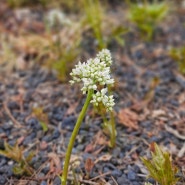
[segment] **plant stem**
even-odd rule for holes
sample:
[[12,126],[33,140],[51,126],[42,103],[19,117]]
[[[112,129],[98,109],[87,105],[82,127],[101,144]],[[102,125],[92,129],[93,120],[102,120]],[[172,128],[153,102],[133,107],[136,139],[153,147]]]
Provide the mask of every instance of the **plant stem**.
[[114,148],[116,144],[116,131],[115,124],[114,113],[112,110],[110,113],[110,119],[109,123],[111,124],[111,129],[110,140],[110,144],[112,148]]
[[92,97],[93,91],[91,90],[89,90],[87,96],[86,100],[83,107],[77,120],[76,124],[74,128],[71,136],[70,139],[67,150],[65,158],[64,166],[63,171],[62,177],[60,177],[62,182],[62,185],[66,185],[67,181],[68,170],[70,158],[72,151],[72,149],[74,145],[75,140],[77,135],[82,122],[88,107]]
[[[116,143],[116,130],[115,123],[114,112],[112,111],[109,112],[110,117],[110,121],[108,122],[111,126],[109,128],[111,127],[110,134],[110,145],[113,149],[115,147]],[[108,92],[110,96],[112,94],[111,90],[111,86],[109,84],[108,88]]]

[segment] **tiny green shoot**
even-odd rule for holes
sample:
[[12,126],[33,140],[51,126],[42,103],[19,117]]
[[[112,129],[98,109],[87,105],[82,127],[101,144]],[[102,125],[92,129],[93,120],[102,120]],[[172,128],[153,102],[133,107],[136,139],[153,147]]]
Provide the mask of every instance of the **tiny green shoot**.
[[155,180],[161,185],[174,185],[177,183],[178,179],[175,175],[177,174],[178,170],[172,163],[172,161],[169,153],[167,152],[162,151],[162,150],[155,142],[152,146],[152,150],[154,151],[151,151],[152,157],[151,159],[147,159],[143,157],[141,158],[144,164],[147,168],[149,172],[149,177],[153,178]]
[[13,168],[13,173],[16,175],[21,175],[25,174],[27,175],[31,175],[33,174],[33,170],[29,164],[31,161],[34,155],[33,151],[32,153],[31,151],[27,157],[24,157],[23,150],[23,148],[19,146],[17,142],[16,142],[14,146],[9,145],[6,141],[4,144],[5,149],[4,150],[0,150],[0,155],[2,155],[15,161],[16,161],[17,165],[16,163]]

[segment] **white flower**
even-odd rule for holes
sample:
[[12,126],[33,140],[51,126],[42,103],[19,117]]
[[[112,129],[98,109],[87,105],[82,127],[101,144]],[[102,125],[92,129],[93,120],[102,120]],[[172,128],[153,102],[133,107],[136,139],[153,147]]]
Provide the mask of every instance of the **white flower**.
[[97,92],[93,95],[91,103],[92,103],[97,106],[100,102],[102,102],[108,110],[112,110],[112,108],[114,105],[114,100],[113,96],[108,96],[106,95],[107,91],[107,88],[103,88],[101,91],[97,91],[98,87],[98,86],[111,85],[114,83],[114,79],[111,78],[110,73],[110,66],[112,63],[111,55],[109,50],[105,49],[102,50],[102,51],[97,54],[96,58],[92,59],[90,59],[85,63],[83,63],[79,62],[75,67],[70,74],[73,78],[70,82],[72,85],[76,82],[80,82],[80,80],[83,84],[83,86],[81,89],[84,95],[88,90],[96,90]]
[[97,58],[101,59],[100,60],[105,62],[107,66],[110,66],[112,63],[112,59],[110,51],[107,49],[103,49],[102,51],[97,54]]
[[104,106],[105,106],[107,110],[112,111],[112,107],[115,105],[113,95],[108,96],[106,95],[107,91],[107,88],[103,88],[102,90],[97,92],[97,93],[93,95],[91,102],[92,103],[96,106],[98,106],[100,102],[102,102]]

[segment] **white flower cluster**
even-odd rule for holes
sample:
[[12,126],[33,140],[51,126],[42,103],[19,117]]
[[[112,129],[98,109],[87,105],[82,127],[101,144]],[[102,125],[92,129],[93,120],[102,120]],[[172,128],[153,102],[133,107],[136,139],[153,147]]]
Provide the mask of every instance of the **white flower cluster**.
[[91,100],[91,104],[92,102],[95,106],[99,106],[98,105],[101,101],[107,109],[107,110],[111,111],[113,110],[112,106],[113,107],[115,103],[114,104],[114,100],[113,95],[108,96],[106,95],[107,91],[107,88],[103,88],[100,92],[99,90],[96,94],[93,94],[93,99]]
[[92,59],[90,59],[85,63],[83,63],[79,62],[72,71],[71,73],[70,73],[73,79],[69,82],[72,84],[76,82],[83,82],[83,86],[81,90],[82,90],[83,94],[84,94],[89,90],[96,90],[97,92],[93,95],[91,103],[92,103],[97,106],[101,101],[107,109],[107,110],[111,110],[114,105],[114,101],[113,96],[108,96],[106,95],[107,91],[107,88],[103,88],[100,92],[98,89],[98,86],[110,85],[114,83],[114,79],[111,78],[110,73],[110,65],[112,64],[112,60],[110,52],[108,49],[103,49],[102,51],[97,54],[96,58]]
[[102,61],[106,63],[107,66],[110,66],[112,63],[112,59],[110,51],[107,49],[103,49],[102,51],[97,54],[97,58],[98,58]]

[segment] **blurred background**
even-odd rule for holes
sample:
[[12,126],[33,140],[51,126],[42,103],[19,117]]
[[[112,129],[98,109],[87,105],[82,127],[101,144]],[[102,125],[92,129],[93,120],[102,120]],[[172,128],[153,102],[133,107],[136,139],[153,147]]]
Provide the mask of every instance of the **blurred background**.
[[97,51],[103,48],[108,48],[113,51],[118,50],[126,50],[132,44],[136,42],[155,42],[162,39],[165,34],[167,38],[170,33],[170,24],[173,24],[174,18],[172,15],[179,14],[184,14],[184,1],[149,1],[145,0],[141,1],[117,0],[55,0],[1,0],[0,5],[0,73],[7,71],[12,72],[12,70],[26,70],[36,67],[43,68],[55,74],[59,80],[64,82],[68,79],[71,68],[78,60],[82,60],[94,55]]

